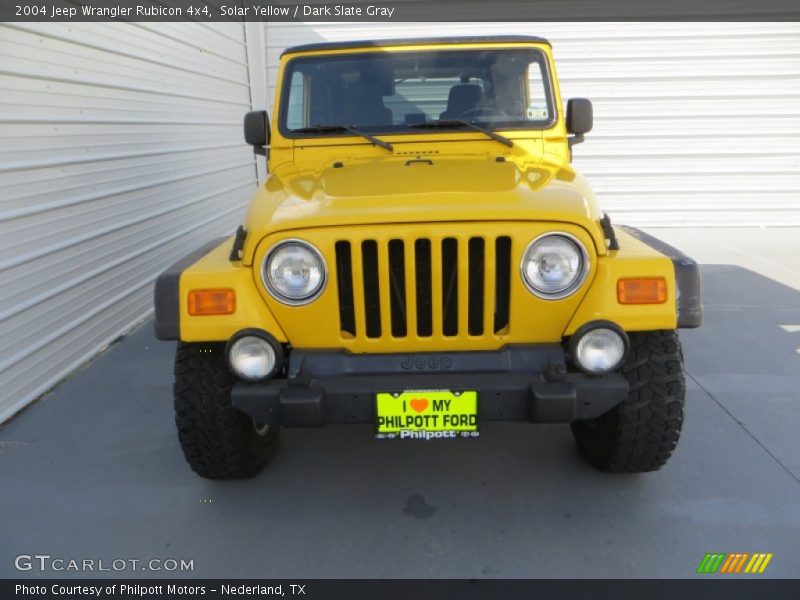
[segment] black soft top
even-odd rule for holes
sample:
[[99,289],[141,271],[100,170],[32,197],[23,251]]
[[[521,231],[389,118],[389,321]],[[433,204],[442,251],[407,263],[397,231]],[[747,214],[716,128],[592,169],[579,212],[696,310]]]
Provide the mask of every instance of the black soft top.
[[368,48],[423,44],[440,44],[444,45],[451,44],[480,43],[543,43],[551,45],[547,39],[535,36],[511,35],[500,35],[498,36],[468,36],[394,39],[378,40],[364,40],[316,43],[307,44],[290,47],[283,51],[282,55],[287,54],[311,51]]

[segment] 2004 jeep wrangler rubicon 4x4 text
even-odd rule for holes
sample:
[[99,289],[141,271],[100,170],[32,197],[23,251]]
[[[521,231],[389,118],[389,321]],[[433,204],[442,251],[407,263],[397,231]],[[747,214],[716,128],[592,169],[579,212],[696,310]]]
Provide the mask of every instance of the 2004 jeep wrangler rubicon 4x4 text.
[[156,332],[160,339],[177,340],[174,397],[179,440],[190,466],[202,477],[226,479],[254,476],[274,453],[280,426],[319,426],[330,423],[372,423],[377,438],[418,439],[477,437],[480,423],[491,420],[570,423],[581,454],[598,469],[622,472],[651,471],[663,466],[675,448],[682,425],[685,384],[678,328],[700,326],[701,312],[698,265],[675,249],[636,229],[611,225],[584,179],[571,165],[572,146],[592,129],[592,106],[585,98],[562,103],[550,45],[535,37],[480,37],[373,42],[323,43],[289,48],[281,57],[274,112],[249,112],[244,120],[245,140],[267,159],[270,177],[257,189],[243,224],[231,238],[216,240],[174,264],[156,279]]

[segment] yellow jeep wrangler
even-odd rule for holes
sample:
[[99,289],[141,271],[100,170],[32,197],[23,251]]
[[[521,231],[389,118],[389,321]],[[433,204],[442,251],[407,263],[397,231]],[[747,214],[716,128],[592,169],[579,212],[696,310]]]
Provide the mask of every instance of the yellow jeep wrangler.
[[269,177],[254,194],[247,216],[235,235],[204,246],[160,274],[155,287],[156,336],[176,341],[174,399],[179,439],[190,467],[204,478],[247,478],[259,472],[275,449],[280,428],[369,422],[377,439],[477,438],[481,423],[492,420],[570,423],[581,454],[594,466],[605,471],[637,472],[658,470],[673,452],[681,430],[685,389],[682,353],[676,329],[701,325],[700,282],[696,263],[673,248],[636,229],[611,225],[582,176],[571,165],[571,150],[592,127],[592,105],[586,98],[562,102],[550,44],[542,38],[509,36],[310,44],[287,49],[281,56],[274,111],[247,113],[244,122],[245,139],[268,163]]

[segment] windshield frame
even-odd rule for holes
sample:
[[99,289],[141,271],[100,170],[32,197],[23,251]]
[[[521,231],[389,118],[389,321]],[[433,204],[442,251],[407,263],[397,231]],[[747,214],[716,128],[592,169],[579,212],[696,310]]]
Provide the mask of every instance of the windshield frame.
[[[544,131],[558,124],[559,114],[549,56],[541,47],[525,44],[516,44],[512,46],[502,45],[486,45],[466,48],[462,46],[447,47],[441,46],[423,50],[417,49],[408,49],[388,50],[384,48],[359,48],[358,51],[330,53],[298,54],[287,59],[282,68],[280,99],[280,105],[277,117],[278,132],[286,139],[314,139],[347,138],[358,137],[347,131],[340,133],[302,133],[286,127],[293,63],[313,59],[333,59],[355,56],[393,54],[410,54],[426,52],[510,51],[524,50],[538,54],[542,72],[544,93],[550,115],[548,119],[515,126],[500,125],[492,121],[474,120],[476,124],[493,131],[515,132],[520,131]],[[367,133],[378,136],[415,136],[474,132],[463,127],[444,127],[436,129],[427,129],[407,127],[402,130],[388,130],[379,126],[369,127]]]

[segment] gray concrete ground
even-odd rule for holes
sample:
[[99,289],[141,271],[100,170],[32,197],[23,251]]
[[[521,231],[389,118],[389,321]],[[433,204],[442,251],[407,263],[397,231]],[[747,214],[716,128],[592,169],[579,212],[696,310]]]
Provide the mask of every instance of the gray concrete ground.
[[[370,425],[284,431],[281,452],[263,474],[249,482],[213,483],[194,476],[183,461],[173,426],[170,392],[173,344],[156,342],[149,322],[0,429],[0,576],[79,575],[72,573],[18,573],[12,563],[17,554],[45,554],[66,559],[193,558],[196,577],[691,577],[706,552],[773,552],[766,576],[800,577],[800,332],[784,326],[800,325],[800,231],[796,230],[652,230],[703,262],[706,320],[702,329],[682,332],[689,377],[685,429],[675,456],[662,472],[621,477],[595,472],[578,458],[568,426],[484,425],[481,440],[401,443],[373,441]],[[121,576],[163,575],[127,570]]]

